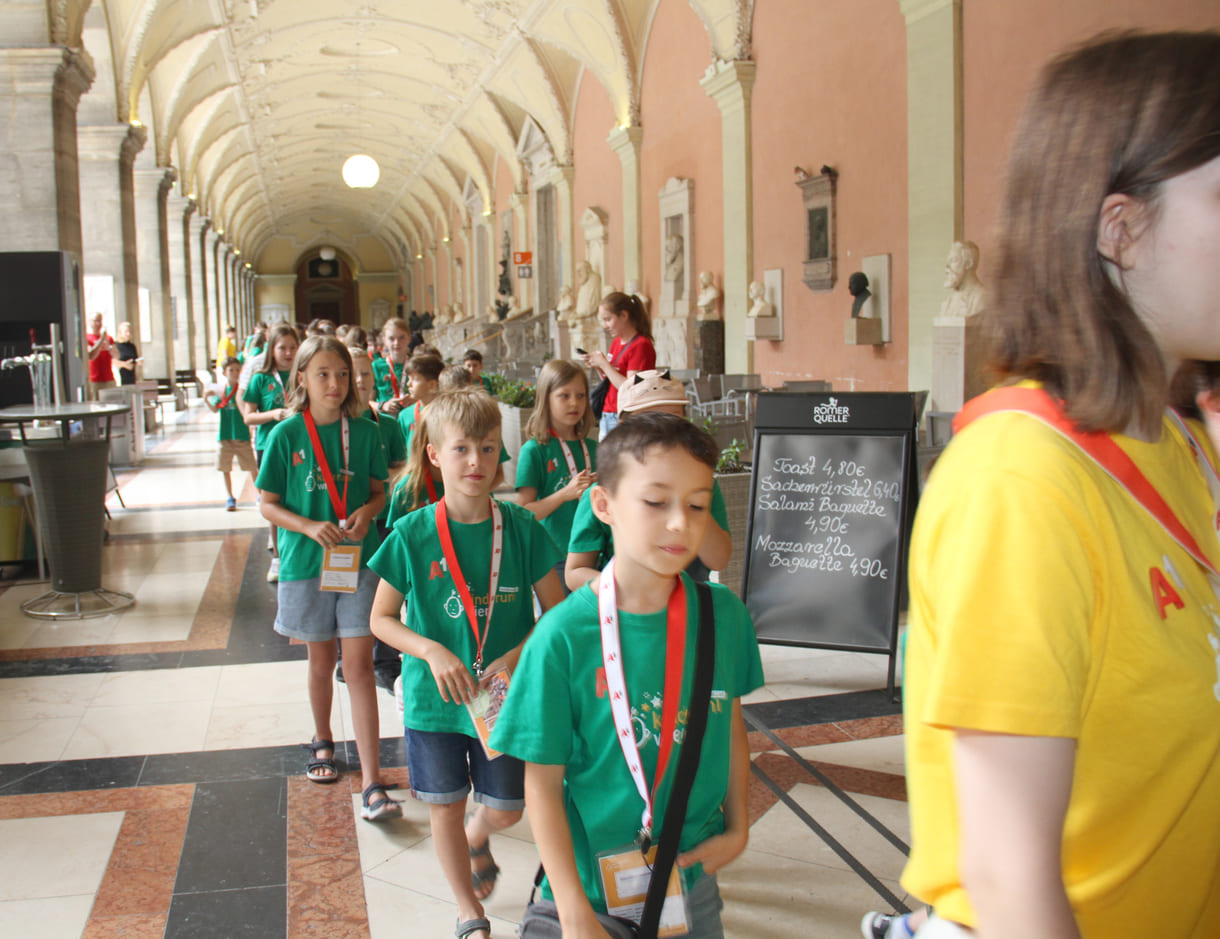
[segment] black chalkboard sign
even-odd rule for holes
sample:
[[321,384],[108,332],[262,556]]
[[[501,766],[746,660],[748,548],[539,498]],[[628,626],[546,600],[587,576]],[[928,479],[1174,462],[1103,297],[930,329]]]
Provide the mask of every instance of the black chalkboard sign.
[[893,692],[899,606],[905,577],[906,552],[916,489],[915,470],[916,422],[923,395],[914,393],[768,393],[758,396],[747,547],[743,594],[761,642],[888,654],[889,688]]

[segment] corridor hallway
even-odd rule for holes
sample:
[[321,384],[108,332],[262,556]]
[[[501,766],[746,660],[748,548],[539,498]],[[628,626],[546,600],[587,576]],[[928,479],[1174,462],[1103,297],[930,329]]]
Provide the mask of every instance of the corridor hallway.
[[[342,781],[333,787],[310,784],[303,775],[312,728],[306,693],[305,650],[272,632],[276,589],[267,583],[266,528],[243,475],[237,513],[224,512],[224,485],[214,468],[216,419],[195,400],[154,443],[143,466],[117,475],[126,509],[110,494],[110,538],[104,550],[104,585],[135,594],[136,605],[119,615],[70,623],[25,618],[18,605],[45,590],[44,584],[0,585],[0,901],[0,935],[41,939],[72,937],[443,937],[452,935],[455,913],[429,843],[426,809],[403,790],[405,818],[379,826],[359,820],[359,780],[346,691],[341,684],[335,698]],[[726,934],[741,939],[857,936],[860,915],[904,897],[897,883],[909,834],[902,769],[901,716],[884,695],[885,659],[878,656],[764,646],[767,686],[747,698],[753,758],[750,846],[720,877]],[[503,873],[487,907],[497,937],[513,936],[538,863],[527,822],[492,840]],[[400,788],[407,782],[401,727],[392,696],[380,691],[383,775]],[[817,825],[840,847],[836,853],[814,830]]]

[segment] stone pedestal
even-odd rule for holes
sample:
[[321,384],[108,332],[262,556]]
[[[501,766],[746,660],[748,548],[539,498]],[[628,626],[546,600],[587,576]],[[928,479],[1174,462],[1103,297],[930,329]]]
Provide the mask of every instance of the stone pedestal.
[[575,355],[570,333],[570,328],[556,319],[553,327],[552,336],[553,358],[570,359]]
[[960,409],[964,402],[984,391],[986,386],[982,376],[982,364],[983,354],[981,330],[977,320],[951,320],[937,319],[933,326],[933,360],[931,390],[931,410],[954,412]]
[[746,317],[745,322],[745,333],[747,340],[779,340],[782,336],[780,319],[776,316],[761,316],[757,317]]
[[724,322],[720,320],[696,321],[696,331],[697,339],[695,347],[693,367],[699,369],[701,375],[723,374],[725,370],[725,355]]
[[695,330],[693,317],[688,316],[666,317],[657,318],[653,322],[654,342],[657,354],[657,364],[659,368],[686,369],[693,367],[695,355]]
[[845,342],[849,345],[874,345],[883,343],[883,325],[880,319],[860,317],[858,318],[849,318],[845,324]]

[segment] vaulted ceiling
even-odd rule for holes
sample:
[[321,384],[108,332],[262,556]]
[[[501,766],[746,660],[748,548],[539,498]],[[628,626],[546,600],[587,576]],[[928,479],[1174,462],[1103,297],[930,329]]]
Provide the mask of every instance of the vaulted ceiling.
[[[80,29],[119,122],[140,121],[148,127],[157,165],[176,167],[181,186],[255,264],[271,244],[288,245],[290,254],[327,240],[358,256],[360,239],[377,238],[394,265],[401,266],[473,201],[492,211],[498,161],[505,161],[517,192],[527,189],[527,170],[517,152],[522,136],[541,133],[555,163],[571,163],[573,109],[581,81],[596,80],[606,87],[620,127],[639,123],[639,80],[651,19],[660,0],[96,0],[51,0],[68,45]],[[688,0],[708,33],[715,58],[749,57],[748,26],[754,0]],[[354,153],[369,153],[381,167],[380,183],[371,190],[349,190],[340,175],[343,162]]]

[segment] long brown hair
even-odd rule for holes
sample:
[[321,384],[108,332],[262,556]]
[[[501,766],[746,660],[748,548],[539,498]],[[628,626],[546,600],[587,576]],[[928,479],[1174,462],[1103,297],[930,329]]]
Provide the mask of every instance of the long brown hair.
[[259,371],[265,374],[271,374],[278,371],[275,364],[274,349],[279,340],[286,336],[291,336],[297,343],[299,348],[300,343],[296,331],[292,326],[285,323],[280,323],[273,327],[268,334],[266,343],[264,347],[264,363]]
[[600,305],[615,315],[627,314],[636,332],[651,342],[653,338],[650,320],[641,300],[636,296],[619,292],[611,292],[602,299]]
[[343,412],[353,419],[361,416],[368,407],[368,402],[361,400],[352,374],[354,370],[350,350],[342,341],[331,335],[317,334],[307,338],[298,350],[289,378],[288,408],[295,413],[303,412],[309,405],[308,397],[301,375],[313,357],[322,352],[331,352],[341,359],[348,372],[348,390],[341,406]]
[[572,362],[560,359],[547,361],[540,371],[537,383],[534,408],[526,424],[526,435],[542,446],[550,440],[552,428],[552,418],[549,405],[549,397],[552,392],[577,379],[582,379],[586,396],[586,409],[574,430],[577,439],[587,438],[594,424],[593,413],[587,402],[589,391],[587,371]]
[[991,301],[984,313],[990,373],[1002,381],[1035,378],[1064,401],[1069,417],[1083,430],[1119,431],[1134,422],[1155,427],[1168,395],[1168,378],[1158,345],[1121,287],[1121,277],[1097,251],[1101,203],[1110,194],[1126,194],[1144,203],[1154,216],[1162,183],[1220,156],[1220,33],[1181,33],[1108,34],[1058,57],[1045,68],[1018,127],[999,227],[999,251]]

